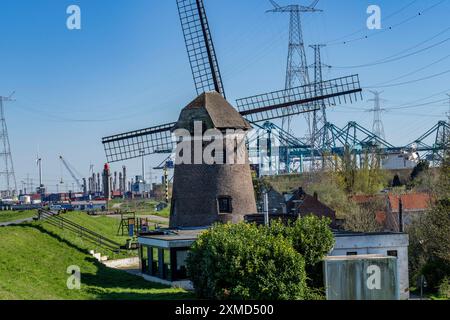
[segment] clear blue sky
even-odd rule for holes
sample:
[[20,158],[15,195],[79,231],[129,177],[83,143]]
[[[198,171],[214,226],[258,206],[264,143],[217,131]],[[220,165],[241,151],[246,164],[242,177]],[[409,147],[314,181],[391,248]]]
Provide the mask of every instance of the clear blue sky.
[[[53,190],[62,172],[57,155],[62,154],[82,173],[87,175],[90,162],[99,170],[105,160],[101,140],[103,136],[176,120],[179,110],[196,96],[183,41],[175,0],[144,0],[122,1],[90,0],[1,0],[0,15],[1,44],[0,57],[1,68],[0,94],[6,96],[14,90],[16,102],[6,104],[6,114],[18,185],[29,174],[36,182],[37,172],[35,160],[38,147],[43,160],[44,182]],[[345,0],[320,0],[318,7],[325,12],[303,15],[305,44],[330,43],[323,51],[323,62],[334,67],[323,75],[328,79],[358,72],[363,87],[381,84],[396,84],[431,76],[450,69],[450,40],[449,19],[450,1],[430,0]],[[283,88],[288,38],[288,15],[264,13],[271,8],[269,0],[204,0],[228,97],[232,103],[237,98]],[[389,110],[383,117],[387,139],[395,145],[403,145],[415,139],[445,116],[449,104],[439,101],[422,107]],[[446,73],[426,80],[382,89],[385,108],[413,105],[445,99],[445,91],[450,92],[450,73]],[[372,106],[370,93],[364,92],[365,101],[349,106],[336,107],[328,112],[329,121],[341,126],[352,120],[371,129],[373,115],[364,111]],[[383,32],[366,30],[366,9],[371,3],[381,6]],[[82,30],[69,31],[66,27],[66,8],[72,4],[80,5],[82,12]],[[388,63],[352,68],[340,67],[370,64],[396,54],[400,57],[441,42],[425,51]],[[131,174],[139,174],[139,159],[126,162]],[[295,132],[301,136],[305,131],[303,117],[296,120]],[[368,35],[367,39],[343,43],[331,41],[346,36],[343,40],[351,40]],[[162,157],[148,157],[148,166],[158,164]],[[311,64],[313,58],[308,48],[308,59]],[[287,0],[279,0],[279,4],[288,4]],[[70,180],[67,173],[62,171],[66,180]],[[421,16],[413,18],[418,12],[424,12]],[[301,5],[311,2],[300,0]],[[120,165],[113,165],[113,170],[118,169]]]

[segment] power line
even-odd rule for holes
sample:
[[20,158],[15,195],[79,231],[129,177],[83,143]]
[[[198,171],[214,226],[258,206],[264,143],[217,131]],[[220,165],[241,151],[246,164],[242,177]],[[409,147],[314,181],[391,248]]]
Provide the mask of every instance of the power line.
[[367,86],[367,88],[375,88],[383,83],[385,84],[388,83],[405,78],[416,73],[424,70],[445,60],[449,58],[450,56],[450,54],[444,57],[425,66],[415,70],[403,75],[381,83],[381,82],[375,85],[371,86]]
[[427,80],[441,76],[445,74],[450,73],[450,69],[436,74],[435,74],[421,78],[409,81],[399,83],[388,85],[382,85],[378,86],[366,87],[367,88],[383,88],[400,86],[409,84],[419,82],[426,80]]
[[408,109],[420,107],[427,106],[437,103],[445,101],[447,101],[447,99],[439,99],[441,100],[437,100],[426,103],[413,105],[400,106],[396,107],[391,107],[387,109],[389,110],[393,110]]
[[445,39],[427,47],[399,57],[390,59],[386,58],[370,63],[363,64],[359,65],[347,66],[333,66],[333,68],[346,69],[359,68],[366,67],[370,67],[397,61],[417,54],[424,52],[441,45],[449,41],[450,37],[449,37]]
[[[366,27],[358,29],[358,30],[341,37],[325,42],[327,44],[332,45],[337,42],[341,43],[339,41],[349,37],[364,31],[368,31]],[[414,0],[412,1],[400,9],[386,17],[382,20],[386,21],[393,17],[394,16],[402,12],[411,6],[419,0]]]
[[415,19],[424,15],[427,11],[431,10],[437,6],[448,0],[441,0],[441,1],[428,7],[412,16],[407,18],[396,24],[394,24],[384,29],[377,32],[373,32],[364,36],[345,41],[336,43],[327,43],[331,46],[336,45],[346,45],[346,44],[366,39],[371,38],[392,30]]

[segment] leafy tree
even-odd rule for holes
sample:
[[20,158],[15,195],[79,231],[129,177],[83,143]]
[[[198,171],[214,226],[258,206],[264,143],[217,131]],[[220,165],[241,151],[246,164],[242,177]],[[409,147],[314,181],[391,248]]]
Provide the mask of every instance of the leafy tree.
[[341,184],[339,183],[339,179],[337,174],[330,173],[323,176],[315,183],[305,188],[306,192],[313,195],[315,191],[320,197],[320,201],[322,202],[334,210],[338,218],[344,217],[346,213],[354,209],[356,204],[351,201],[349,201],[348,196]]
[[371,206],[367,207],[357,206],[354,210],[347,213],[345,217],[344,229],[348,231],[359,232],[376,232],[381,230],[381,227],[376,220],[376,210]]
[[328,254],[334,245],[334,239],[333,234],[329,226],[332,221],[328,218],[318,218],[312,215],[311,215],[301,218],[290,224],[286,227],[280,221],[272,221],[270,227],[266,228],[270,235],[281,235],[290,240],[295,250],[303,256],[305,260],[306,266],[313,266],[322,260],[322,258]]
[[187,260],[188,274],[194,284],[195,292],[200,298],[215,299],[304,299],[307,295],[305,264],[303,257],[293,248],[291,242],[281,235],[273,235],[254,225],[241,223],[218,225],[202,234],[192,247]]
[[318,218],[315,216],[311,215],[299,219],[285,227],[279,222],[272,222],[268,230],[271,234],[283,234],[286,238],[290,239],[295,250],[301,254],[305,260],[305,267],[308,277],[307,282],[310,289],[317,289],[316,294],[324,294],[323,288],[323,273],[321,260],[330,252],[333,247],[335,242],[333,234],[329,226],[332,221],[328,218]]
[[358,159],[357,155],[352,153],[347,147],[341,160],[341,165],[338,169],[338,180],[344,191],[348,194],[364,193],[365,194],[375,194],[386,187],[386,178],[384,173],[380,168],[380,157],[376,155],[376,151],[372,152],[366,151],[364,154],[360,155],[360,165],[358,166]]
[[329,226],[330,222],[328,218],[320,219],[314,216],[307,216],[285,226],[280,221],[272,221],[270,226],[259,226],[248,224],[235,224],[217,225],[202,234],[193,246],[187,260],[188,273],[193,283],[197,295],[202,298],[217,299],[318,299],[323,298],[321,264],[322,258],[327,255],[334,245],[334,238]]
[[429,212],[425,214],[422,218],[415,221],[409,229],[410,241],[410,256],[411,274],[414,280],[421,274],[425,275],[431,289],[437,290],[444,278],[450,276],[450,171],[450,159],[448,151],[439,170],[439,179],[433,191],[434,203]]

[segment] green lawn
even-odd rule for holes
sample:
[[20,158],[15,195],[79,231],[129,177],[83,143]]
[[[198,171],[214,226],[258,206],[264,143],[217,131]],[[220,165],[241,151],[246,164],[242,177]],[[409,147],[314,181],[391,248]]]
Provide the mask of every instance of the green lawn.
[[134,211],[138,215],[154,215],[162,217],[169,217],[170,213],[170,205],[164,209],[160,211],[155,211],[155,207],[159,202],[153,200],[147,199],[139,199],[129,200],[115,199],[110,202],[110,205],[115,204],[121,204],[121,210]]
[[0,211],[0,222],[7,222],[24,219],[36,216],[37,214],[36,210],[30,210],[26,211]]
[[[55,234],[46,226],[41,223],[30,223],[19,226],[0,228],[0,299],[124,299],[185,299],[192,298],[191,294],[181,289],[170,288],[148,282],[137,276],[131,275],[121,271],[108,268],[98,262],[81,247],[74,243],[71,237]],[[69,290],[66,285],[68,276],[66,268],[73,265],[79,266],[81,271],[81,290]],[[107,226],[99,227],[103,223],[110,224],[105,220],[101,219],[95,222],[89,221],[91,227],[95,224],[105,232],[109,232]],[[84,220],[85,219],[75,214],[76,219]]]

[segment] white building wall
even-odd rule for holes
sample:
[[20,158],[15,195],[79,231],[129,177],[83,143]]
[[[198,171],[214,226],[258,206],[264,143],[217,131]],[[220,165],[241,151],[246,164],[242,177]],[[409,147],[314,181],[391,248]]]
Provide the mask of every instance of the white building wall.
[[382,164],[383,169],[397,170],[400,169],[413,168],[417,165],[418,161],[418,156],[417,158],[411,154],[403,154],[399,153],[401,154],[390,154],[385,158],[383,159]]
[[358,255],[369,254],[379,254],[387,256],[388,251],[394,250],[397,251],[397,266],[398,274],[400,299],[405,300],[409,299],[409,286],[408,263],[408,249],[409,239],[407,234],[399,233],[357,234],[339,235],[335,236],[336,243],[329,256],[346,256],[350,252],[357,252]]

